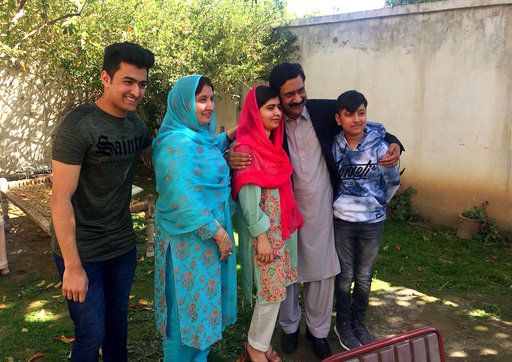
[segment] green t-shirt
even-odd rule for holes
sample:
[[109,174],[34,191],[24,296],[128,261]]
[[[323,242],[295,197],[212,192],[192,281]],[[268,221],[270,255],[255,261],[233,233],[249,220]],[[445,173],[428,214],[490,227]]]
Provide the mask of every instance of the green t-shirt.
[[[52,159],[69,165],[82,165],[77,188],[71,199],[76,222],[76,238],[79,254],[83,262],[97,262],[107,260],[126,253],[135,246],[136,238],[133,228],[129,207],[134,171],[140,156],[141,151],[151,145],[151,137],[145,124],[137,114],[131,112],[124,118],[115,117],[101,110],[92,102],[77,107],[66,116],[53,135]],[[52,248],[57,254],[61,255],[56,238],[52,234]]]

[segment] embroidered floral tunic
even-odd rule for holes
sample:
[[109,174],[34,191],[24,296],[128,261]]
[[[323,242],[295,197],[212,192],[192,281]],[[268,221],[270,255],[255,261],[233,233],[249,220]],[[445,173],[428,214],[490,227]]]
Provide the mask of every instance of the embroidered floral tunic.
[[[236,219],[239,233],[239,252],[241,264],[243,296],[252,302],[252,291],[253,281],[256,286],[256,297],[260,303],[281,301],[285,299],[287,286],[297,281],[297,243],[296,232],[292,233],[289,239],[285,240],[281,237],[280,218],[281,213],[279,193],[278,189],[271,189],[261,188],[253,184],[247,184],[242,187],[238,195]],[[255,259],[255,249],[252,244],[253,238],[266,231],[274,256],[273,262],[263,264]]]
[[[220,262],[220,252],[212,235],[217,231],[220,222],[232,237],[231,212],[230,202],[234,205],[230,197],[226,202],[222,203],[214,210],[208,210],[211,214],[210,222],[196,230],[181,234],[171,234],[166,231],[166,224],[156,214],[155,286],[155,316],[157,328],[161,334],[165,336],[167,320],[167,303],[165,289],[166,252],[171,254],[175,286],[175,296],[168,296],[177,302],[182,344],[202,350],[222,338],[222,329],[236,321],[236,254],[231,255],[226,262]],[[163,183],[186,182],[186,175],[180,178],[175,176],[170,178],[165,177]],[[228,167],[223,158],[218,157],[218,167]],[[226,138],[223,133],[218,139]],[[200,193],[205,190],[193,190]],[[177,168],[172,171],[178,173]]]

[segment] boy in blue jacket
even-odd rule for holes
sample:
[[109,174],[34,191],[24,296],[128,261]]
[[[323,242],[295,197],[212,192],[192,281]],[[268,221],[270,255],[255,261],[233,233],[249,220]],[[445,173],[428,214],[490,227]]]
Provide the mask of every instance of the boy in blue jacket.
[[[339,179],[339,187],[335,191],[334,212],[335,242],[341,269],[335,280],[335,308],[337,313],[334,331],[338,338],[342,347],[348,350],[371,342],[375,339],[364,324],[369,298],[373,271],[386,216],[386,205],[399,187],[399,167],[381,167],[378,162],[385,154],[389,146],[384,139],[386,132],[382,124],[367,122],[367,101],[363,94],[354,90],[343,92],[337,99],[336,121],[343,130],[336,136],[333,146],[333,152]],[[351,292],[351,285],[354,280],[354,287]]]

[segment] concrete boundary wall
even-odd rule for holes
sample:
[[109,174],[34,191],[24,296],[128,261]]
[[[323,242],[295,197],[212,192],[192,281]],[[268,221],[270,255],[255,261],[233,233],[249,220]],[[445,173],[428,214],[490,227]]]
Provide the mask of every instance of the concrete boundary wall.
[[58,108],[64,99],[54,87],[46,85],[32,75],[21,72],[17,70],[0,66],[0,177],[36,172],[42,172],[48,169],[50,162],[50,147],[52,130],[58,115],[53,114],[53,109]]
[[[288,27],[297,35],[301,51],[300,60],[307,74],[306,84],[309,98],[335,98],[346,89],[358,89],[368,97],[370,119],[380,121],[405,144],[406,150],[401,159],[401,168],[405,168],[403,186],[413,185],[418,191],[413,204],[420,213],[434,222],[454,226],[459,212],[489,200],[489,213],[503,226],[512,228],[512,1],[449,0],[440,2],[296,20]],[[0,67],[0,175],[11,175],[17,170],[45,168],[50,162],[51,131],[61,115],[54,114],[53,109],[65,109],[66,97],[58,95],[53,87],[44,86],[32,77]],[[230,97],[220,95],[218,105],[218,125],[227,128],[235,124],[240,107]],[[241,87],[240,93],[242,102],[247,87]]]
[[369,118],[383,122],[389,131],[398,136],[407,148],[400,162],[404,169],[403,186],[412,185],[419,191],[414,198],[414,206],[421,214],[437,223],[455,226],[458,213],[489,200],[489,213],[496,218],[501,226],[512,227],[512,1],[453,0],[370,11],[295,20],[288,28],[297,35],[301,51],[299,60],[306,71],[308,98],[335,98],[344,90],[357,89],[363,92],[369,100]]

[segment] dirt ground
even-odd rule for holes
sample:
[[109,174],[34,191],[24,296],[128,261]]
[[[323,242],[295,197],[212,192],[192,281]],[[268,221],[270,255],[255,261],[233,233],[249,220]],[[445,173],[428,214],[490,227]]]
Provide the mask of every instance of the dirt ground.
[[[418,291],[391,285],[383,281],[375,281],[373,289],[368,324],[378,338],[383,338],[429,324],[439,329],[443,335],[447,360],[452,361],[512,361],[512,320],[504,321],[493,317],[479,316],[478,312],[469,308],[473,298],[480,297],[476,295],[452,295],[448,292],[438,295],[425,295]],[[11,219],[11,231],[6,235],[10,273],[0,278],[25,278],[18,271],[26,271],[28,275],[55,268],[50,251],[50,238],[25,216],[21,216]],[[284,361],[316,361],[308,342],[305,338],[305,327],[302,325],[298,351],[292,355],[281,354]],[[335,335],[331,332],[329,339],[333,352],[340,352],[340,348]],[[281,333],[280,328],[276,328],[273,345],[279,351]],[[494,304],[511,303],[511,301],[500,301],[499,296],[493,302]]]
[[[499,320],[493,317],[478,317],[478,312],[468,306],[473,304],[471,295],[459,296],[446,293],[436,296],[426,295],[414,290],[392,285],[381,281],[374,281],[372,288],[372,293],[367,324],[377,338],[386,338],[420,327],[430,325],[440,330],[443,337],[445,352],[448,361],[512,361],[512,321]],[[300,347],[298,351],[291,355],[281,354],[284,361],[312,361],[317,360],[312,353],[308,341],[305,337],[305,326],[301,326]],[[332,331],[329,336],[330,345],[333,353],[343,352],[336,337]],[[273,340],[273,344],[279,352],[280,328],[276,328]],[[502,301],[508,303],[511,301]]]

